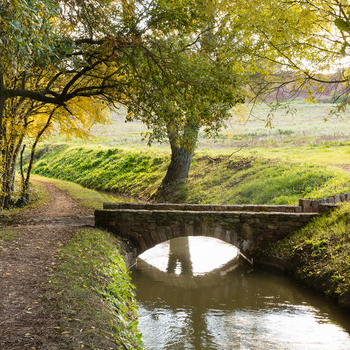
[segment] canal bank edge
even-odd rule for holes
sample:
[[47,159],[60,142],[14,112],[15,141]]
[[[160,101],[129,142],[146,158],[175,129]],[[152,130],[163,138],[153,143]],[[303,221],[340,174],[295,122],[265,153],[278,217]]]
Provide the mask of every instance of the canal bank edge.
[[349,311],[350,305],[350,203],[343,203],[333,211],[315,219],[305,227],[297,231],[282,240],[271,245],[263,250],[259,256],[254,262],[255,266],[274,272],[286,274],[291,277],[303,286],[311,289],[320,293],[330,300],[336,303],[343,309]]

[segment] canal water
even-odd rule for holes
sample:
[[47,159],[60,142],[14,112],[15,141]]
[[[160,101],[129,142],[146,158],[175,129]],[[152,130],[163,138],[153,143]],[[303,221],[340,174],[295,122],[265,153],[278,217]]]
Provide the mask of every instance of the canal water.
[[235,247],[211,238],[199,237],[177,238],[161,244],[141,255],[132,271],[132,279],[136,289],[139,311],[139,328],[143,335],[143,340],[146,349],[155,350],[293,350],[350,350],[350,315],[346,315],[322,298],[298,286],[292,281],[282,276],[253,269],[238,255]]

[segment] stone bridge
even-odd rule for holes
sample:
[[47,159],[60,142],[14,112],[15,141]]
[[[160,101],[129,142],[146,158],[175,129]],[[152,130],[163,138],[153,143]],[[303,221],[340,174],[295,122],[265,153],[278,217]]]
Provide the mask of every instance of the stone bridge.
[[336,204],[304,200],[300,200],[299,206],[262,205],[208,205],[133,203],[105,203],[103,210],[95,210],[95,223],[97,227],[104,228],[125,239],[131,243],[129,261],[133,261],[138,255],[160,243],[174,238],[188,236],[206,236],[216,238],[236,246],[248,260],[255,258],[263,248],[267,245],[285,237],[294,231],[308,224],[312,219],[333,208]]

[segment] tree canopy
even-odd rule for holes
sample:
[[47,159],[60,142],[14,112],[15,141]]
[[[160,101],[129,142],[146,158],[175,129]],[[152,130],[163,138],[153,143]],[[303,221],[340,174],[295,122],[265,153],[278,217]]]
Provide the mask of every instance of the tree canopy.
[[[136,118],[144,121],[149,129],[150,140],[168,138],[173,151],[187,152],[189,161],[196,144],[198,130],[202,127],[213,133],[219,129],[234,104],[249,96],[266,95],[287,84],[293,84],[296,92],[300,87],[314,94],[311,82],[335,81],[346,85],[349,79],[347,69],[337,71],[336,78],[325,75],[348,53],[350,28],[349,6],[346,0],[271,0],[267,1],[249,0],[177,0],[97,0],[93,1],[67,0],[4,0],[0,5],[0,141],[2,151],[8,146],[9,120],[16,120],[17,125],[28,125],[28,116],[41,118],[45,112],[51,124],[54,118],[67,121],[60,124],[63,130],[65,125],[80,125],[83,119],[90,119],[83,109],[92,110],[91,101],[101,106],[120,103],[129,107],[129,119]],[[3,176],[7,173],[5,157],[1,162]]]

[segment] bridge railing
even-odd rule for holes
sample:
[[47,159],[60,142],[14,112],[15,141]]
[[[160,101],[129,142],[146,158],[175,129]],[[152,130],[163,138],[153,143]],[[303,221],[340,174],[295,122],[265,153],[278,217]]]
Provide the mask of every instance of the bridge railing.
[[116,210],[120,209],[143,210],[150,210],[154,211],[161,210],[188,211],[217,211],[224,212],[222,211],[241,212],[268,212],[291,213],[324,213],[334,209],[340,202],[350,201],[350,193],[344,193],[317,200],[303,199],[299,199],[299,205],[228,205],[206,204],[185,204],[163,203],[103,203],[103,209],[112,209]]
[[162,203],[104,203],[103,208],[106,209],[118,210],[125,209],[146,210],[157,211],[163,210],[178,211],[199,211],[226,212],[224,211],[233,212],[269,212],[292,213],[302,213],[302,206],[284,205],[223,205],[201,204],[184,204]]
[[334,195],[323,199],[314,200],[306,199],[300,199],[299,201],[299,205],[301,208],[301,212],[308,213],[324,213],[333,209],[340,203],[343,202],[350,201],[350,193],[343,193],[341,194]]

